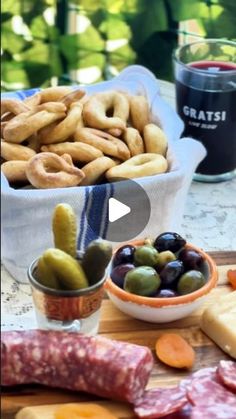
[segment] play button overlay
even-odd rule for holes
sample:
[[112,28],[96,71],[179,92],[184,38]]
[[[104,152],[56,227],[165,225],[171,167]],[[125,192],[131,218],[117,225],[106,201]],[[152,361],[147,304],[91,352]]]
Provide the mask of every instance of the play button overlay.
[[112,242],[123,242],[133,239],[142,233],[149,221],[151,210],[150,200],[146,192],[136,181],[122,178],[112,183],[103,185],[99,185],[92,189],[89,196],[87,204],[86,215],[88,227],[91,230],[86,234],[90,237],[101,237]]
[[109,201],[108,214],[109,222],[114,222],[123,217],[131,212],[131,208],[114,198],[110,198]]

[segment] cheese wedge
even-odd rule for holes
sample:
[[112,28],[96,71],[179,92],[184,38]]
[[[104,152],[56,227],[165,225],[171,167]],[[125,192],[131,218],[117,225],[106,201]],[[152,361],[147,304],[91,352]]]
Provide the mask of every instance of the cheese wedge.
[[15,419],[41,419],[55,419],[55,412],[61,405],[59,404],[57,405],[46,405],[38,406],[26,407],[22,409],[16,414]]
[[[106,419],[118,419],[118,416],[112,413],[111,410],[113,410],[111,406],[109,406],[109,411],[104,405],[104,408],[101,404],[89,403],[85,403],[84,402],[80,403],[58,404],[52,405],[48,405],[34,406],[26,407],[22,409],[16,414],[15,419],[51,419],[64,418],[68,419],[72,418],[85,419],[97,419],[101,418]],[[114,403],[114,407],[116,407],[116,403]]]
[[232,357],[236,359],[236,291],[234,291],[217,299],[216,303],[211,306],[205,310],[203,314],[200,322],[200,326],[203,331],[224,351]]

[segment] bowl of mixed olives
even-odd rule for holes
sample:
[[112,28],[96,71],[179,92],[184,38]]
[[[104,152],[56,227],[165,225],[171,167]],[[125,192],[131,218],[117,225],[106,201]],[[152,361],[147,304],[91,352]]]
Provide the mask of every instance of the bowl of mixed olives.
[[164,232],[154,239],[136,240],[122,245],[115,250],[110,266],[110,274],[105,285],[108,296],[119,309],[135,318],[155,323],[173,321],[185,317],[200,306],[212,288],[216,287],[217,279],[217,269],[213,260],[207,253],[191,244],[187,243],[185,239],[175,232]]

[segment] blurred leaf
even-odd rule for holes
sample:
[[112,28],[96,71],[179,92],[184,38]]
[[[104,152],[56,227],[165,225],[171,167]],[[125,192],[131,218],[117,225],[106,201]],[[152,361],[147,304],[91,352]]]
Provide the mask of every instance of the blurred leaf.
[[172,19],[178,22],[185,20],[192,19],[199,17],[202,14],[207,11],[207,6],[205,1],[195,0],[177,0],[179,1],[173,0],[167,0],[169,7],[170,7]]
[[168,28],[168,18],[164,0],[149,0],[148,5],[145,12],[138,15],[134,20],[132,26],[133,36],[133,40],[132,42],[135,48],[139,48],[153,33],[159,31],[166,31]]
[[118,71],[120,71],[127,66],[130,65],[134,64],[136,59],[136,54],[128,44],[127,44],[109,54],[109,60],[110,64],[117,68]]
[[103,54],[95,53],[85,53],[78,56],[78,61],[75,67],[70,67],[70,69],[76,69],[83,68],[94,67],[92,66],[98,67],[101,69],[104,67],[105,63],[105,58]]
[[108,10],[113,9],[114,12],[119,12],[120,10],[124,5],[124,0],[100,0],[100,3],[96,0],[73,0],[73,4],[78,4],[81,8],[87,12],[94,11],[95,11],[99,8],[101,8],[105,10]]
[[[147,1],[148,0],[102,0],[98,2],[97,0],[73,0],[73,3],[79,5],[83,10],[89,14],[92,12],[96,11],[98,8],[102,8],[112,13],[135,13],[143,11],[146,9]],[[155,0],[158,1],[160,0]]]
[[[67,60],[69,70],[84,68],[88,67],[97,66],[102,69],[106,60],[104,55],[103,50],[98,50],[98,46],[92,44],[88,44],[87,39],[83,39],[83,44],[81,44],[80,36],[76,35],[66,35],[61,37],[60,43],[61,47],[61,51],[62,51]],[[105,45],[103,41],[102,44],[100,42],[100,47]],[[92,45],[93,49],[92,50],[91,46]]]
[[4,12],[6,13],[1,13],[1,23],[3,23],[7,21],[12,18],[12,14],[8,12]]
[[51,75],[53,76],[57,76],[59,77],[63,72],[63,71],[60,52],[59,48],[57,44],[53,45],[53,43],[50,47],[50,57]]
[[[75,4],[78,4],[80,7],[81,8],[88,12],[91,11],[97,10],[98,6],[98,4],[97,0],[73,0],[74,5]],[[102,4],[99,6],[101,7],[104,5]]]
[[216,18],[221,14],[224,9],[219,5],[212,5],[211,7],[207,7],[207,9],[206,9],[204,14],[203,12],[201,17],[204,19],[208,19],[209,21],[209,23],[213,23]]
[[40,41],[34,41],[31,47],[26,50],[20,54],[19,55],[19,60],[21,61],[37,63],[41,63],[44,64],[49,62],[51,58],[50,55],[50,49],[49,45],[44,43]]
[[155,74],[157,78],[173,81],[172,56],[172,51],[177,45],[177,38],[175,33],[167,32],[157,32],[153,34],[137,52],[137,64],[140,64],[146,66]]
[[21,5],[19,1],[13,0],[3,0],[1,3],[1,13],[5,13],[5,12],[9,13],[9,12],[13,15],[20,15],[21,7]]
[[109,15],[107,20],[104,20],[100,26],[98,28],[101,33],[105,35],[105,39],[114,40],[124,38],[129,40],[131,36],[131,32],[130,27],[123,21],[119,19],[121,18],[114,16],[116,15]]
[[119,12],[128,13],[138,13],[145,10],[146,9],[147,1],[145,0],[125,0],[127,1],[121,0],[116,0],[108,2],[107,7],[107,8],[110,12],[115,13],[121,13]]
[[23,63],[30,83],[31,88],[32,87],[37,87],[42,85],[45,81],[49,80],[52,75],[50,65],[48,64],[36,62],[32,62],[28,61]]
[[90,15],[88,14],[89,17],[93,26],[97,28],[98,28],[101,23],[107,18],[108,14],[107,10],[100,8],[95,11],[97,12],[95,12]]
[[218,3],[223,7],[228,9],[229,8],[235,9],[234,10],[234,12],[236,7],[235,2],[235,0],[218,0]]
[[46,1],[44,0],[37,1],[27,0],[23,0],[25,1],[20,1],[21,6],[21,10],[20,14],[23,18],[25,23],[28,25],[30,25],[33,19],[37,16],[38,16],[42,15],[45,10],[48,6]]
[[3,23],[1,27],[2,39],[2,49],[8,51],[12,54],[14,54],[20,52],[23,48],[26,43],[26,42],[22,36],[14,33],[12,30],[11,22],[7,22]]
[[2,78],[4,81],[4,86],[9,90],[14,90],[19,89],[25,87],[30,87],[28,78],[27,73],[25,70],[23,63],[12,61],[6,62],[8,61],[4,61],[2,65]]
[[39,39],[47,39],[48,37],[48,26],[43,16],[36,16],[32,21],[30,28],[32,35],[33,36]]
[[215,18],[210,20],[204,19],[202,21],[204,27],[207,33],[208,37],[220,38],[224,37],[225,38],[232,39],[236,37],[236,17],[235,13],[233,14],[226,10],[224,10]]
[[84,51],[92,53],[97,52],[104,52],[105,43],[99,34],[99,33],[93,26],[89,26],[86,31],[80,34],[70,35],[64,35],[60,37],[60,47],[63,54],[68,61],[70,68],[76,68],[80,55],[81,51]]
[[[82,33],[70,34],[59,37],[58,27],[49,26],[44,18],[44,11],[49,7],[60,6],[60,1],[50,0],[3,0],[1,17],[2,23],[2,39],[3,59],[2,78],[7,88],[18,88],[50,84],[50,76],[57,76],[66,75],[66,69],[88,69],[89,74],[96,67],[101,70],[103,77],[107,75],[106,69],[111,70],[110,74],[115,74],[116,70],[120,71],[126,66],[136,62],[145,66],[151,70],[160,78],[172,80],[173,76],[171,58],[173,49],[177,43],[177,32],[173,26],[173,21],[177,22],[189,19],[196,19],[203,28],[206,37],[227,38],[236,38],[236,0],[99,0],[72,0],[69,6],[77,5],[82,15],[86,16],[93,23]],[[24,22],[29,28],[34,40],[30,41],[25,37],[14,33],[11,19],[13,15],[21,16]],[[122,44],[122,40],[127,40],[127,44]]]
[[124,2],[123,0],[115,0],[111,1],[107,1],[107,9],[112,13],[118,13],[122,12],[123,9],[124,11],[124,5],[127,12],[131,8],[136,11],[137,11],[137,6],[138,0],[128,0]]

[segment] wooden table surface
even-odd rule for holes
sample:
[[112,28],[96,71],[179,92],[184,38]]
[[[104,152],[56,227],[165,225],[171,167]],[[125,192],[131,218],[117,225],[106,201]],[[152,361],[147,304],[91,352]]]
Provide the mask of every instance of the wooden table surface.
[[[197,370],[204,367],[217,365],[220,359],[228,359],[228,356],[207,337],[199,328],[199,320],[204,309],[217,301],[218,296],[226,294],[233,290],[228,284],[226,274],[228,269],[236,269],[236,252],[231,252],[212,252],[211,254],[217,263],[219,275],[219,279],[217,287],[212,290],[202,307],[187,317],[178,321],[164,324],[156,324],[140,321],[132,318],[124,314],[117,309],[109,299],[104,299],[102,306],[102,312],[99,333],[104,336],[115,339],[147,346],[154,352],[155,364],[148,385],[149,388],[157,386],[171,387],[178,383],[182,378],[189,374],[189,372],[168,367],[158,361],[155,355],[154,350],[155,343],[158,337],[165,331],[176,332],[185,338],[193,347],[196,353],[196,361],[193,369]],[[4,390],[2,397],[2,419],[13,419],[16,412],[22,407],[27,406],[72,402],[91,401],[95,401],[106,407],[110,408],[119,419],[123,418],[133,418],[132,408],[124,403],[119,403],[103,400],[95,396],[82,394],[36,386],[25,386],[20,388],[8,390]]]

